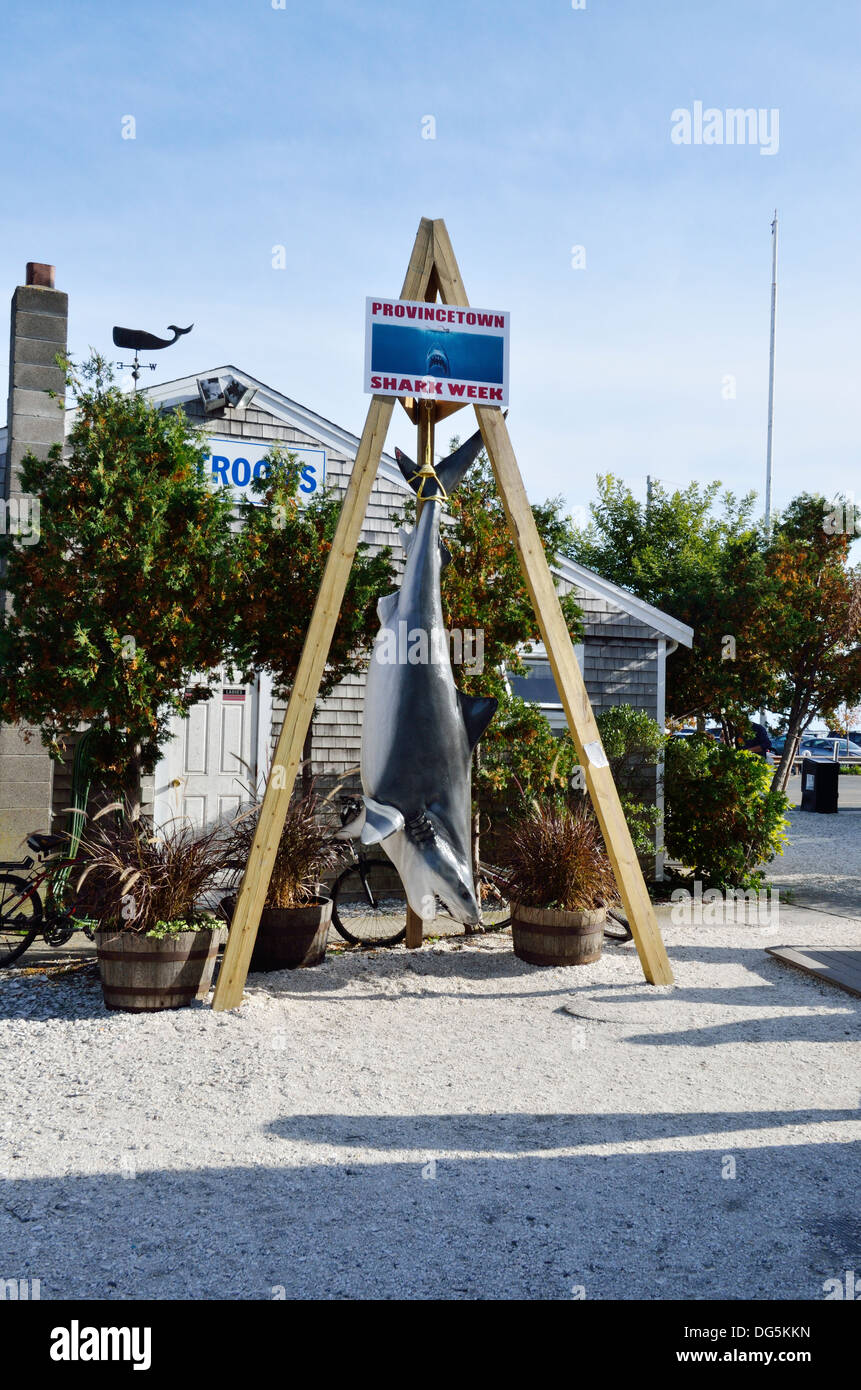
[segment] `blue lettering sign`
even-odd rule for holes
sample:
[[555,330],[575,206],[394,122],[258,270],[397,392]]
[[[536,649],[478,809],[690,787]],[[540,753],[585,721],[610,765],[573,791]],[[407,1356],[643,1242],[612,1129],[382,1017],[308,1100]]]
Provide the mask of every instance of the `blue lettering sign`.
[[301,473],[300,491],[309,494],[317,490],[316,465],[311,464],[303,466]]

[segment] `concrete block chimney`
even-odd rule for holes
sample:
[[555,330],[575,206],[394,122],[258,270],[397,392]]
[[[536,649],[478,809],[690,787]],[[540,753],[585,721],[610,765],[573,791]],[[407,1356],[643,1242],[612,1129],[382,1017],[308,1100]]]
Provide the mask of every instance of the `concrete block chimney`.
[[[52,445],[64,442],[64,371],[56,363],[56,356],[67,352],[68,296],[54,288],[54,267],[34,262],[27,265],[26,284],[18,286],[12,297],[6,454],[1,478],[5,521],[9,513],[7,503],[21,494],[20,464],[28,452],[44,459]],[[51,830],[53,766],[36,733],[27,744],[23,726],[0,726],[0,859],[22,857],[21,840],[32,830]],[[56,399],[46,394],[52,390],[60,393]]]

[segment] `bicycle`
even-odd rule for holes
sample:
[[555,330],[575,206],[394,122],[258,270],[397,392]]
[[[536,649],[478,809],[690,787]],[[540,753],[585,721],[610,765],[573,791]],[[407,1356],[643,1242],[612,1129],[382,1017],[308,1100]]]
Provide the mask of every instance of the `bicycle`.
[[[40,934],[50,946],[58,948],[67,942],[76,931],[82,931],[92,941],[93,933],[86,920],[74,916],[79,906],[74,900],[65,908],[56,900],[54,888],[74,861],[57,859],[60,849],[69,847],[69,836],[33,833],[25,841],[42,862],[38,866],[30,855],[19,861],[0,861],[0,870],[10,872],[0,872],[0,968],[11,965],[19,959]],[[46,881],[49,886],[47,902],[44,906],[38,892]]]
[[[403,941],[406,933],[407,900],[403,886],[391,861],[386,857],[372,855],[359,843],[350,842],[353,861],[336,879],[332,889],[333,906],[332,921],[339,934],[350,944],[364,946],[391,946]],[[510,925],[510,908],[502,890],[501,872],[481,863],[477,887],[482,913],[482,925],[485,930],[498,930]],[[362,799],[352,796],[342,797],[340,817],[343,826],[361,813]],[[442,902],[437,899],[437,916],[451,917]]]
[[[360,842],[349,841],[349,846],[354,860],[339,875],[332,887],[332,924],[347,944],[367,947],[390,946],[397,944],[405,938],[407,901],[403,886],[392,862],[386,857],[370,855]],[[343,827],[360,814],[363,803],[359,797],[347,796],[341,798],[340,819]]]

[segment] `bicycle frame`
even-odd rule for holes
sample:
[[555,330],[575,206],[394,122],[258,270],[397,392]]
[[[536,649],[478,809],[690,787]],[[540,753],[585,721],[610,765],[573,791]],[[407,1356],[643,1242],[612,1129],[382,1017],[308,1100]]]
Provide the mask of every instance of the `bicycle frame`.
[[[48,900],[43,916],[40,920],[40,931],[45,928],[52,929],[66,921],[70,923],[74,920],[74,904],[67,908],[60,907],[55,900],[50,886],[58,871],[71,867],[75,860],[61,860],[53,858],[39,865],[33,877],[28,879],[26,891],[4,904],[7,910],[15,909],[32,897],[37,896],[43,883],[49,882]],[[28,872],[36,867],[32,857],[26,857],[21,861],[0,861],[0,871],[21,871]]]

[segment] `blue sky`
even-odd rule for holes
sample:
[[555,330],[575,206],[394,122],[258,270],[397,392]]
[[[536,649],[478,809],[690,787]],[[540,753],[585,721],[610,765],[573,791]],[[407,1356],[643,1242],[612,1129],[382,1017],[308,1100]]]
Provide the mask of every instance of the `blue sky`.
[[[472,304],[512,311],[510,432],[532,497],[561,492],[572,509],[590,501],[596,472],[617,472],[643,494],[647,472],[672,485],[717,478],[738,491],[762,487],[765,454],[771,218],[776,205],[781,219],[775,443],[775,496],[778,506],[799,490],[852,489],[861,482],[858,467],[861,276],[859,138],[861,9],[837,0],[587,0],[583,11],[562,0],[400,4],[242,0],[121,5],[98,2],[6,8],[0,57],[4,210],[0,242],[0,294],[10,296],[29,259],[56,263],[58,287],[70,291],[71,350],[108,349],[114,322],[162,333],[170,321],[195,330],[161,358],[155,381],[231,362],[358,434],[367,407],[361,383],[364,297],[397,294],[420,216],[445,217]],[[779,150],[767,156],[757,146],[675,145],[670,114],[699,100],[707,107],[779,109]],[[414,431],[398,408],[389,443],[414,451]],[[272,269],[272,247],[286,246],[286,270]],[[422,117],[436,118],[436,140],[422,139]],[[586,269],[571,268],[574,245],[586,247]],[[120,138],[126,115],[136,117],[136,140]],[[725,377],[735,377],[736,399],[723,399]],[[471,430],[468,414],[449,428]]]

